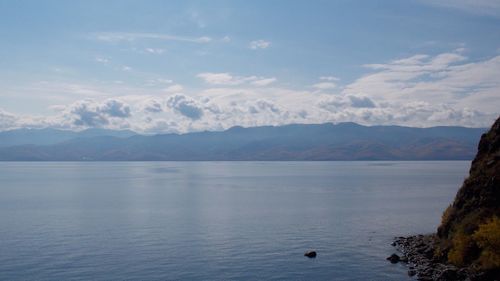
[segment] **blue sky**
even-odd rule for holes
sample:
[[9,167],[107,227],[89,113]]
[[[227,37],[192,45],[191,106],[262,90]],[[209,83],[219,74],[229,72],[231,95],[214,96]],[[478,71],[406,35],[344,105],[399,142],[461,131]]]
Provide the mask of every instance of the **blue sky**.
[[148,133],[181,132],[224,129],[236,125],[249,126],[352,121],[368,125],[393,124],[425,127],[440,125],[488,126],[500,113],[500,1],[482,0],[444,0],[438,1],[409,1],[0,1],[0,129],[4,130],[22,127],[50,127],[79,130],[89,127],[126,128]]

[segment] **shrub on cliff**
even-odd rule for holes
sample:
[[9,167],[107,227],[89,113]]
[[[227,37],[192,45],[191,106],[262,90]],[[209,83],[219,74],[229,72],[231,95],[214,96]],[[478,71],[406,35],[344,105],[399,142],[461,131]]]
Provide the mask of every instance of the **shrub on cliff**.
[[480,225],[477,231],[473,234],[473,238],[478,247],[482,250],[478,261],[481,268],[485,269],[500,268],[500,219],[495,216],[487,222]]

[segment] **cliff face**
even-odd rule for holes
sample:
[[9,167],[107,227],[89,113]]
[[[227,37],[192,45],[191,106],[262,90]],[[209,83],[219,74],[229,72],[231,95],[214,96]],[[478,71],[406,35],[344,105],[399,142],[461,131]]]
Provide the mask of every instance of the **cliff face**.
[[472,266],[479,269],[500,269],[500,146],[500,116],[488,132],[482,135],[478,148],[478,152],[471,165],[469,177],[464,182],[457,194],[453,204],[444,212],[442,223],[438,229],[438,249],[435,255],[442,260],[461,266]]

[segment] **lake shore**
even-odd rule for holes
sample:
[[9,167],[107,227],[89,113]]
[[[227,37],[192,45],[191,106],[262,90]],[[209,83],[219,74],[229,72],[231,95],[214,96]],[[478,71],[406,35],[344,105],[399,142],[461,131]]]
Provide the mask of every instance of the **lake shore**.
[[417,280],[428,281],[436,280],[443,281],[460,281],[464,280],[477,281],[495,280],[485,273],[477,272],[472,268],[466,267],[460,268],[448,263],[444,263],[436,259],[434,255],[436,248],[436,238],[435,234],[429,234],[425,235],[417,235],[405,237],[396,237],[393,244],[403,255],[398,261],[408,263],[408,276],[417,276]]

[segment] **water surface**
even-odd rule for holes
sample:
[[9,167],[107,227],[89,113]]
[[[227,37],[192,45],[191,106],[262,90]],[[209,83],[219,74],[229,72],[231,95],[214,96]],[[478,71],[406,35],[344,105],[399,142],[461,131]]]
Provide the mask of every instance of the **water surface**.
[[[0,280],[327,280],[403,280],[407,278],[405,266],[388,264],[385,258],[395,250],[389,245],[394,236],[433,232],[438,224],[442,211],[449,205],[467,173],[470,163],[462,161],[428,162],[77,162],[51,162],[47,163],[17,162],[0,162]],[[317,259],[304,258],[303,253],[309,249],[318,251]]]

